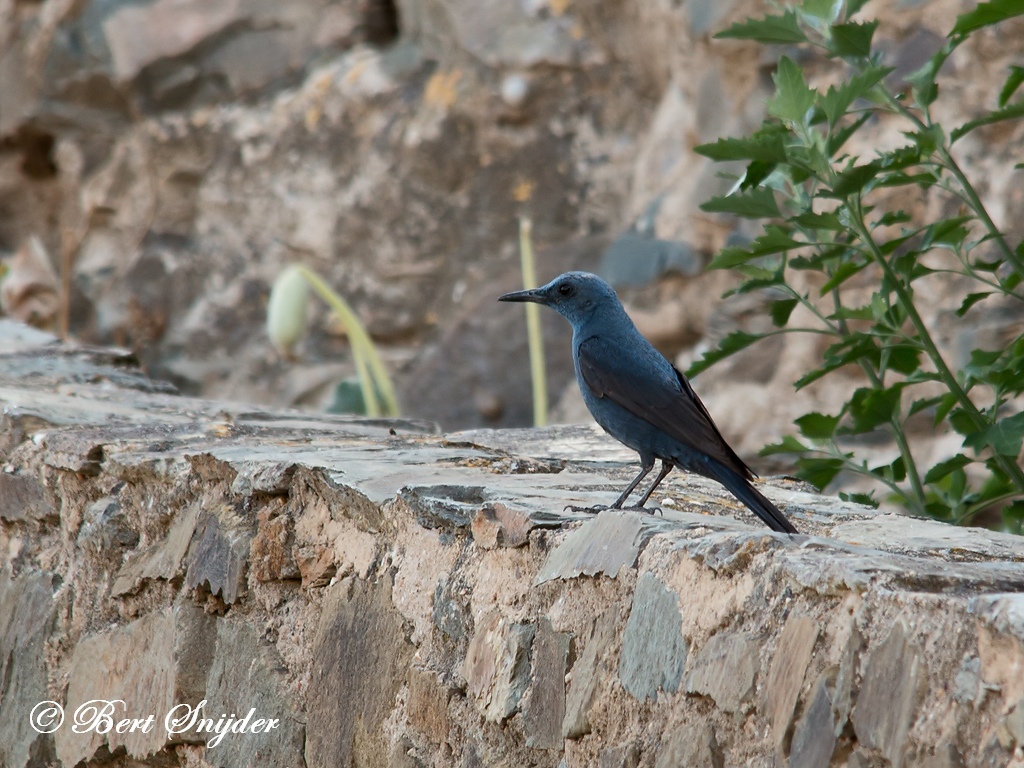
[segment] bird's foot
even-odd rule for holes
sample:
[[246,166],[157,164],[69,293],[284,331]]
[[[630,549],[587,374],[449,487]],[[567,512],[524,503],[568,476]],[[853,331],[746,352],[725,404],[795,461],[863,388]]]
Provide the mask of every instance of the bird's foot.
[[633,511],[664,516],[663,510],[657,506],[640,506],[636,505],[628,507],[617,507],[613,505],[598,505],[587,507],[568,505],[564,507],[563,511],[570,511],[580,513],[596,514],[602,511],[613,509],[620,509],[624,511]]
[[629,511],[634,511],[652,514],[658,514],[664,517],[663,510],[658,505],[644,506],[637,505],[624,508]]
[[563,511],[581,512],[591,514],[596,514],[602,511],[612,508],[606,505],[597,505],[589,507],[585,507],[572,505],[565,506]]

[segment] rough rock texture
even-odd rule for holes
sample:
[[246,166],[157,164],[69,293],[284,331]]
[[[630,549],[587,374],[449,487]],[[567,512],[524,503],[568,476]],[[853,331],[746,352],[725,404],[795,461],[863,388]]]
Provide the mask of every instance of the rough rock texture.
[[[425,423],[311,417],[169,395],[140,375],[120,351],[58,344],[5,322],[0,325],[0,392],[3,426],[0,522],[0,761],[5,766],[449,766],[991,766],[1019,765],[1024,741],[1024,539],[879,513],[770,479],[760,485],[802,531],[793,538],[771,533],[720,488],[695,477],[672,475],[661,515],[624,511],[569,513],[565,506],[606,502],[631,475],[628,455],[586,427],[437,434]],[[111,729],[73,728],[94,720],[109,700]],[[67,710],[60,728],[43,734],[30,726],[57,723],[56,704]],[[211,720],[204,732],[187,719],[195,711]],[[221,717],[237,726],[225,734],[210,731]]]
[[[71,264],[70,329],[79,340],[128,345],[153,373],[192,395],[323,408],[338,380],[353,373],[350,355],[320,306],[298,362],[283,361],[270,349],[262,324],[269,285],[286,264],[298,260],[319,270],[354,305],[397,377],[404,412],[457,428],[527,424],[531,413],[521,308],[494,306],[495,295],[518,286],[517,216],[531,216],[544,279],[570,266],[597,269],[620,286],[639,325],[666,353],[688,360],[733,328],[759,329],[767,321],[764,296],[720,298],[731,277],[701,272],[709,255],[731,238],[753,234],[743,221],[700,213],[699,203],[728,184],[691,147],[759,125],[781,46],[766,49],[735,41],[711,41],[712,33],[763,9],[762,0],[528,0],[16,0],[0,3],[0,254],[13,255],[4,308],[18,317],[55,322],[57,275]],[[813,409],[832,412],[845,399],[840,379],[793,396],[790,383],[822,354],[817,342],[778,337],[703,375],[697,385],[725,433],[745,455],[780,437],[795,416]],[[946,66],[937,116],[956,126],[994,104],[994,90],[1024,52],[1024,30],[1019,19],[958,48]],[[956,146],[998,224],[1017,239],[1024,236],[1024,189],[1014,171],[1024,123],[1010,122],[972,132]],[[963,318],[954,316],[967,287],[938,278],[917,284],[923,311],[952,361],[964,361],[972,347],[997,348],[1021,323],[1019,309],[982,301]],[[899,78],[920,65],[973,0],[875,0],[864,11],[882,20],[877,36]],[[570,385],[561,418],[586,419],[572,393],[566,325],[551,314],[545,318],[553,400]],[[863,154],[902,140],[898,123],[882,119],[849,147]],[[833,65],[810,54],[800,58],[816,87],[827,87]],[[926,425],[915,441],[932,441],[937,457],[952,447]],[[912,214],[942,209],[940,200],[906,200]],[[878,278],[867,277],[850,289],[871,291]]]

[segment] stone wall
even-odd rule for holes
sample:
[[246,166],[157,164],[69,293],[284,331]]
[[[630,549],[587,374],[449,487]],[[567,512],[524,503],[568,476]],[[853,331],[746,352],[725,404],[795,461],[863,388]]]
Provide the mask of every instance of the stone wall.
[[[770,533],[719,486],[674,472],[658,496],[663,515],[624,511],[578,514],[564,508],[610,501],[633,472],[630,454],[586,426],[438,434],[429,423],[322,417],[185,398],[144,377],[122,350],[59,345],[45,335],[4,321],[0,326],[0,553],[0,766],[31,766],[593,766],[992,767],[1024,764],[1024,542],[1018,537],[885,514],[817,495],[786,479],[768,478],[759,485],[801,529],[794,538]],[[245,733],[167,733],[163,717],[203,703],[204,716],[244,719]],[[94,700],[119,700],[113,720],[138,719],[108,733],[73,731],[75,711]],[[45,700],[65,708],[65,721],[52,735],[35,731],[28,716]]]

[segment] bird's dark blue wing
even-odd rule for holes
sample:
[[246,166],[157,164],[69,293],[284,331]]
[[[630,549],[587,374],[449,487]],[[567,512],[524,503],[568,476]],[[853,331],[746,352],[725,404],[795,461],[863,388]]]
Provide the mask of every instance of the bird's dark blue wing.
[[619,344],[598,335],[584,340],[578,347],[579,370],[586,385],[599,397],[606,398],[656,427],[693,450],[704,454],[748,479],[754,474],[726,443],[707,410],[684,376],[653,349],[625,349]]

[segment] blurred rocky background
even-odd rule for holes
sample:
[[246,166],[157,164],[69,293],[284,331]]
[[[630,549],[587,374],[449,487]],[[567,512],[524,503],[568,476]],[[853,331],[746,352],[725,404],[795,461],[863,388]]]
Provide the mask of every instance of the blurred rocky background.
[[[531,415],[522,308],[496,305],[495,296],[519,286],[518,216],[530,216],[544,281],[569,267],[598,271],[618,286],[640,328],[682,365],[737,326],[756,330],[768,322],[760,298],[720,299],[733,278],[701,268],[728,239],[755,234],[732,217],[700,213],[698,204],[730,185],[692,146],[756,128],[763,116],[775,62],[783,50],[710,39],[715,31],[764,9],[759,0],[202,0],[0,0],[0,253],[9,265],[2,287],[5,313],[89,342],[114,343],[134,349],[150,375],[170,381],[186,394],[323,409],[339,381],[354,374],[346,342],[318,306],[297,361],[282,361],[266,339],[263,320],[270,285],[285,265],[299,261],[319,271],[353,304],[396,378],[404,414],[438,421],[445,429],[528,424]],[[844,401],[830,382],[796,396],[790,384],[821,349],[797,337],[760,345],[702,375],[695,384],[729,438],[747,455],[788,431],[793,417],[814,408],[827,411]],[[1010,63],[1023,58],[1022,25],[1008,24],[980,33],[949,60],[941,105],[955,125],[989,107]],[[1024,233],[1024,186],[1014,174],[1024,129],[1014,122],[976,131],[957,145],[996,222],[1019,239]],[[882,20],[877,36],[901,78],[934,53],[968,0],[875,0],[864,11]],[[936,282],[924,305],[953,359],[963,359],[972,347],[997,345],[1022,322],[1013,312],[981,307],[958,320],[958,286]],[[546,312],[550,387],[561,421],[587,418],[574,394],[565,323]],[[878,124],[862,141],[893,141],[898,127]],[[809,73],[827,73],[826,62],[800,56]],[[921,199],[917,210],[949,203]]]

